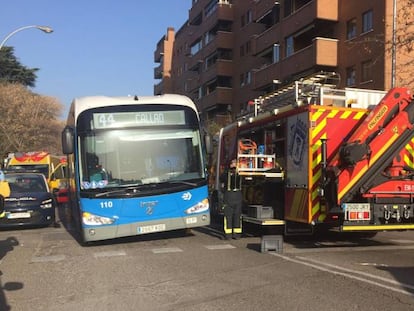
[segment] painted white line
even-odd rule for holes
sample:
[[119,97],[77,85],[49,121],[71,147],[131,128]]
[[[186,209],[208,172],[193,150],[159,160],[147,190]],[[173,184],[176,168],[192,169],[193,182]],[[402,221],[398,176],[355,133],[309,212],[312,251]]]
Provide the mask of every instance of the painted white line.
[[[375,279],[398,286],[411,290],[414,290],[414,286],[409,284],[402,283],[392,280],[370,274],[329,264],[307,258],[301,257],[296,257],[297,259],[274,253],[271,254],[274,256],[276,256],[288,261],[314,268],[318,270],[356,280],[376,286],[396,292],[400,293],[405,295],[414,296],[414,294],[405,290],[367,279],[366,277],[373,279]],[[348,273],[356,274],[356,275],[352,275]],[[322,265],[326,266],[326,268],[321,266]],[[361,275],[361,277],[357,276],[357,275]]]
[[110,257],[121,256],[125,256],[126,254],[126,252],[122,250],[117,250],[119,251],[111,251],[97,252],[93,254],[95,258]]
[[172,253],[183,252],[183,250],[177,247],[174,247],[170,248],[163,248],[153,249],[152,252],[156,254],[165,253]]
[[32,257],[31,262],[32,263],[49,262],[55,262],[62,261],[65,259],[65,255],[54,255],[50,256],[46,256]]
[[413,244],[414,242],[414,240],[410,240],[406,239],[407,240],[401,239],[392,239],[394,240],[390,240],[390,242],[404,244]]
[[206,245],[205,247],[210,250],[217,250],[228,249],[232,249],[236,248],[236,247],[230,244],[219,244],[215,245]]
[[364,251],[377,251],[388,250],[386,251],[393,250],[414,250],[414,245],[402,246],[404,245],[385,245],[383,246],[351,246],[345,247],[341,246],[337,247],[333,246],[322,247],[306,248],[298,248],[284,247],[284,253],[294,254],[297,253],[312,253],[325,252],[323,253],[330,252],[348,252],[351,248],[353,252]]

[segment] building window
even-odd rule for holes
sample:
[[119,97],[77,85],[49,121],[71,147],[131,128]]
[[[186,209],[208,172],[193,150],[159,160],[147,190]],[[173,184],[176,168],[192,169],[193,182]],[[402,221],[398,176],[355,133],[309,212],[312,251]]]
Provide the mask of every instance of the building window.
[[280,45],[277,43],[273,45],[272,58],[272,63],[276,63],[280,61]]
[[241,46],[240,47],[240,57],[243,57],[245,54],[244,49],[244,45],[243,45]]
[[253,19],[252,11],[250,10],[249,9],[246,13],[246,24],[252,23]]
[[286,51],[285,56],[288,57],[294,53],[294,41],[293,36],[290,36],[285,39],[286,49]]
[[253,18],[252,16],[252,12],[253,11],[249,10],[245,14],[241,16],[241,27],[243,27],[247,25],[252,22]]
[[373,11],[371,10],[364,12],[362,16],[362,32],[364,33],[369,31],[373,29]]
[[348,67],[346,70],[346,86],[354,86],[356,83],[356,71],[355,66],[351,66],[353,67]]
[[201,39],[199,39],[190,47],[191,53],[191,55],[195,55],[196,54],[200,51],[202,47],[202,43]]
[[239,18],[241,18],[240,22],[241,26],[242,29],[246,24],[246,20],[245,15],[243,15]]
[[242,73],[240,76],[240,87],[242,87],[251,83],[251,73],[249,70],[248,72]]
[[373,80],[373,63],[370,59],[369,61],[362,62],[361,66],[362,76],[362,82],[368,82]]
[[246,55],[250,54],[251,52],[251,42],[249,41],[247,41],[245,45],[245,51]]
[[347,23],[347,38],[348,40],[353,38],[356,37],[357,28],[356,24],[356,20],[355,18],[350,20]]
[[218,6],[218,1],[216,0],[211,0],[204,9],[204,13],[205,17],[207,17],[211,15],[217,10]]

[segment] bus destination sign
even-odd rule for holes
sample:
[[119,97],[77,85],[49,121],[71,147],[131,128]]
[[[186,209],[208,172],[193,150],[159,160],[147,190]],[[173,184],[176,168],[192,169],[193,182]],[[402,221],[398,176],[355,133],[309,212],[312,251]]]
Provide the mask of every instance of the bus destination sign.
[[142,126],[154,126],[177,125],[185,125],[185,116],[184,111],[180,110],[174,110],[172,111],[152,111],[130,112],[97,113],[93,114],[94,129],[115,128],[131,127]]

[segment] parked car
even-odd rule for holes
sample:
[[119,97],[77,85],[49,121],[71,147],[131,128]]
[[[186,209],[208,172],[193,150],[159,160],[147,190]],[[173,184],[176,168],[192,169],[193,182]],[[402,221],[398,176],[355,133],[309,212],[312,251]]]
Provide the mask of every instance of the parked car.
[[6,197],[4,206],[5,214],[3,218],[0,218],[0,227],[35,225],[49,225],[55,223],[55,211],[56,203],[53,194],[50,193],[46,178],[43,174],[37,173],[5,173],[5,179],[8,183],[10,188],[10,193],[9,197]]

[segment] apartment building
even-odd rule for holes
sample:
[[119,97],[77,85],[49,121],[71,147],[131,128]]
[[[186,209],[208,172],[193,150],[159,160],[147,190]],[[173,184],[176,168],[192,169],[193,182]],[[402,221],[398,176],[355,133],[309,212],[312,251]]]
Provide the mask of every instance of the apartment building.
[[154,87],[154,94],[177,93],[189,96],[196,102],[203,119],[223,123],[245,111],[252,99],[282,89],[296,80],[311,76],[316,80],[336,85],[340,88],[350,87],[386,90],[397,84],[414,87],[414,83],[408,79],[411,69],[403,76],[397,68],[413,68],[409,55],[399,52],[395,37],[407,30],[402,27],[411,27],[398,11],[413,0],[377,0],[373,1],[346,0],[192,0],[188,18],[177,32],[171,27],[159,41],[153,54],[156,65],[153,76],[159,81]]

